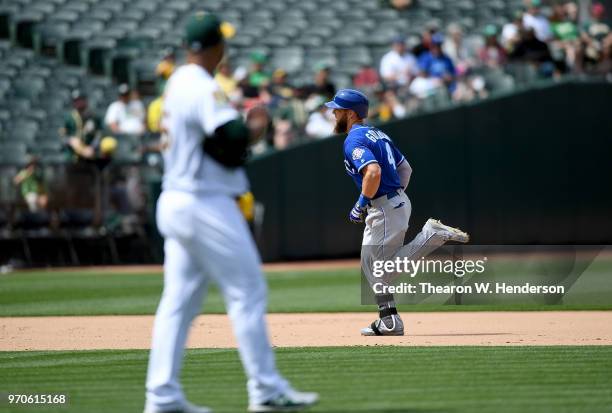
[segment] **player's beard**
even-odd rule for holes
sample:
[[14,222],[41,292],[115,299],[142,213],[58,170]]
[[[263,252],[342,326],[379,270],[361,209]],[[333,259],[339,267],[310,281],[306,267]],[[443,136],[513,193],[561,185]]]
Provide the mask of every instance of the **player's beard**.
[[339,134],[340,133],[346,133],[347,131],[347,119],[346,117],[342,117],[342,118],[336,120],[336,123],[335,127],[334,132]]

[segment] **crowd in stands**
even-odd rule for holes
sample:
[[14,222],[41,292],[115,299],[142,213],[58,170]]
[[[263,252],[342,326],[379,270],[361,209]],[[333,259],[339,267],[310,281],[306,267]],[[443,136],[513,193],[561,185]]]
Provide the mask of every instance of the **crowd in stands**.
[[[473,33],[467,36],[460,24],[453,23],[444,28],[432,23],[418,36],[396,36],[376,66],[362,65],[352,79],[353,86],[367,93],[371,100],[369,119],[371,123],[386,122],[454,102],[464,102],[485,98],[492,92],[511,89],[515,83],[508,68],[513,65],[529,69],[535,78],[558,78],[567,74],[587,74],[612,76],[612,34],[604,19],[606,11],[601,3],[593,3],[587,18],[579,16],[576,1],[562,1],[543,7],[542,0],[526,0],[524,9],[515,11],[514,19],[502,26],[487,25],[476,38]],[[214,77],[231,103],[244,113],[256,106],[265,106],[272,115],[266,138],[259,143],[254,152],[263,152],[271,148],[283,149],[297,142],[333,136],[334,116],[323,104],[334,96],[337,88],[333,81],[334,67],[325,62],[307,62],[314,65],[314,75],[310,82],[297,84],[284,69],[272,67],[265,53],[253,52],[249,64],[235,67],[230,59],[222,61]],[[87,96],[75,89],[72,95],[73,107],[68,109],[61,133],[69,158],[88,161],[104,166],[111,160],[115,151],[124,150],[123,140],[130,137],[137,143],[130,148],[141,153],[160,151],[160,145],[137,141],[144,136],[160,136],[163,105],[163,88],[179,63],[173,50],[168,49],[156,69],[159,94],[144,104],[137,91],[124,83],[118,87],[117,100],[110,104],[103,119],[98,119],[88,105]],[[412,2],[390,2],[393,7],[409,7]],[[24,174],[14,182],[22,183]]]
[[[578,6],[574,1],[559,2],[543,10],[542,0],[526,0],[526,7],[516,12],[514,19],[501,27],[490,25],[485,27],[476,42],[466,42],[462,27],[458,24],[451,24],[444,29],[432,23],[419,37],[396,36],[377,67],[364,65],[353,78],[353,86],[367,92],[372,102],[369,117],[371,122],[384,122],[405,117],[428,107],[431,102],[464,102],[487,97],[493,91],[512,88],[515,80],[505,70],[510,64],[528,67],[536,78],[558,78],[566,74],[583,74],[612,75],[612,36],[609,26],[602,21],[606,10],[600,3],[592,4],[588,18],[579,23]],[[263,151],[269,148],[282,149],[298,141],[323,138],[333,135],[333,116],[323,105],[336,92],[336,86],[331,80],[334,68],[324,63],[309,62],[316,65],[315,74],[310,84],[294,85],[289,75],[282,69],[267,71],[269,67],[266,56],[260,53],[252,53],[250,67],[233,67],[231,61],[225,60],[219,67],[215,77],[221,88],[237,108],[245,112],[256,105],[266,105],[273,117],[267,138],[255,151]],[[167,56],[160,64],[157,71],[163,84],[177,65],[171,52]],[[157,120],[162,102],[161,95],[149,109],[149,119]],[[154,132],[160,128],[156,123],[149,121],[149,129]]]
[[[408,27],[390,40],[387,50],[383,52],[386,36],[367,52],[371,64],[356,64],[349,83],[367,94],[371,101],[368,122],[376,124],[404,118],[425,111],[485,98],[496,93],[511,90],[517,85],[539,79],[558,79],[567,75],[600,76],[612,81],[612,35],[604,6],[596,1],[581,14],[576,0],[525,0],[523,9],[517,9],[510,21],[495,19],[496,24],[485,25],[478,21],[478,29],[467,30],[460,21],[442,26],[439,19],[428,24],[418,36]],[[135,83],[119,85],[114,93],[111,79],[106,76],[97,88],[70,75],[70,68],[54,63],[53,70],[43,67],[30,67],[39,74],[61,73],[50,83],[21,85],[27,92],[35,86],[41,91],[32,100],[44,98],[56,110],[49,117],[59,118],[66,104],[59,144],[56,137],[57,124],[48,122],[29,131],[32,122],[12,124],[13,141],[18,142],[20,134],[28,143],[28,161],[19,161],[7,176],[11,190],[16,189],[22,201],[21,208],[33,214],[53,210],[57,204],[53,198],[70,190],[71,185],[65,185],[66,190],[54,191],[54,176],[45,176],[45,165],[94,166],[99,173],[114,160],[114,164],[147,166],[159,173],[161,169],[160,150],[164,144],[161,124],[165,84],[181,61],[179,49],[168,48],[155,69],[157,96],[140,96]],[[281,150],[294,144],[330,137],[334,132],[334,116],[323,104],[333,98],[337,88],[348,86],[346,67],[336,67],[328,61],[303,61],[309,68],[295,73],[275,66],[274,56],[248,50],[245,54],[230,54],[217,68],[215,79],[231,104],[243,113],[262,105],[272,114],[265,138],[252,151],[260,154],[270,149]],[[128,167],[110,178],[104,200],[98,200],[97,208],[105,212],[98,220],[111,226],[132,226],[134,213],[143,211],[145,196],[139,186],[138,170]],[[379,2],[399,10],[406,10],[424,3],[412,0],[386,0]],[[34,52],[21,50],[13,57],[13,64],[23,68],[26,59],[19,55]],[[47,135],[52,124],[52,141],[45,139],[42,145],[34,137],[37,133]],[[62,159],[45,157],[45,148],[54,150]],[[13,86],[10,82],[1,82],[0,96]],[[17,68],[8,67],[4,71],[17,78]],[[47,114],[34,111],[30,115],[44,118]],[[81,183],[72,187],[75,192],[87,186]],[[105,108],[102,103],[111,101],[113,93],[117,98]],[[44,89],[59,82],[66,82],[59,87]],[[340,53],[343,46],[337,44],[332,47]],[[13,112],[4,110],[7,121]],[[361,40],[356,38],[354,46],[359,46]],[[157,53],[152,59],[153,66],[158,58]],[[312,68],[312,77],[305,79]],[[244,64],[245,55],[251,60]],[[342,76],[334,76],[343,69]]]

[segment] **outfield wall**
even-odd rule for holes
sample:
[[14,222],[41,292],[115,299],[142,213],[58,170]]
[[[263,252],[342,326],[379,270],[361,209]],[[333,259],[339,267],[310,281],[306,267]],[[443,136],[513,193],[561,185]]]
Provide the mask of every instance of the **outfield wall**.
[[[408,191],[413,207],[409,237],[417,233],[427,218],[431,216],[468,230],[474,244],[612,244],[612,172],[610,157],[612,153],[612,84],[572,81],[559,84],[548,84],[525,91],[386,124],[381,128],[396,142],[415,170]],[[260,247],[265,260],[296,259],[346,256],[359,254],[362,227],[349,224],[346,216],[359,194],[344,170],[341,137],[334,137],[254,159],[248,168],[255,197],[266,206]]]

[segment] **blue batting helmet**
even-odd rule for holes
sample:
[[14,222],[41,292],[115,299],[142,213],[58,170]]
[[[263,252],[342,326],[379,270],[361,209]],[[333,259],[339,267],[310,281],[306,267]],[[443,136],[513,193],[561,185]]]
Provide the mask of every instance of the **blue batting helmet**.
[[326,103],[325,106],[334,109],[346,109],[353,110],[361,118],[367,118],[369,102],[366,96],[362,92],[351,89],[342,89],[337,92],[332,101]]

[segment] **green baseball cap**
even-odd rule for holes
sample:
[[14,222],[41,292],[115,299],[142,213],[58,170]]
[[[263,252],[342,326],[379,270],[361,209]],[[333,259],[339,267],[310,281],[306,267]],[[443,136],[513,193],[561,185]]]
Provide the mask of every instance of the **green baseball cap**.
[[498,32],[496,26],[492,24],[488,24],[484,29],[483,32],[485,36],[496,36]]
[[198,11],[191,16],[188,21],[185,28],[185,41],[187,48],[194,51],[198,51],[219,44],[223,39],[233,37],[235,30],[229,23],[222,22],[216,15],[202,11]]
[[250,58],[252,62],[256,63],[260,63],[262,64],[266,62],[267,60],[267,58],[265,54],[259,51],[255,51],[250,54]]

